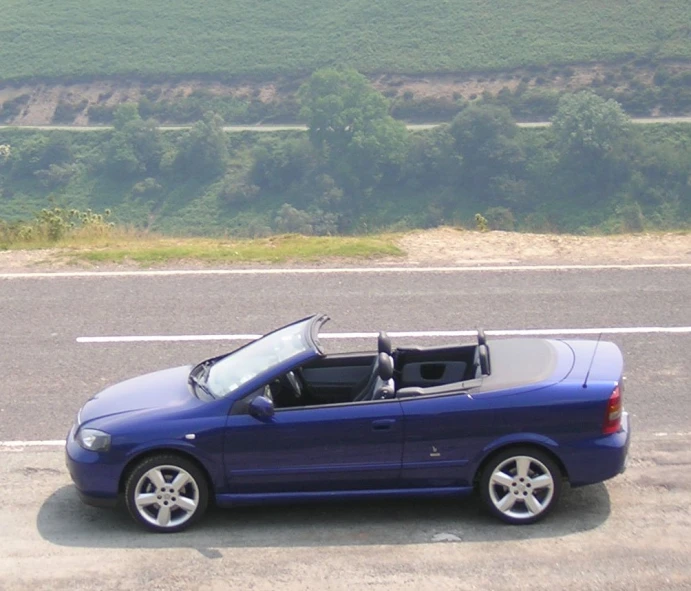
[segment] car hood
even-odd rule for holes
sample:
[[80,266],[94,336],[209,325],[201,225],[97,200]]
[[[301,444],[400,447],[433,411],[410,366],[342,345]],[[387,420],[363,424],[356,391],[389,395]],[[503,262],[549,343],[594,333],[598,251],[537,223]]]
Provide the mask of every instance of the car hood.
[[80,412],[80,426],[93,420],[126,413],[150,409],[163,409],[182,406],[197,400],[190,391],[188,384],[188,376],[193,366],[187,365],[180,367],[154,372],[124,381],[107,388],[86,402]]

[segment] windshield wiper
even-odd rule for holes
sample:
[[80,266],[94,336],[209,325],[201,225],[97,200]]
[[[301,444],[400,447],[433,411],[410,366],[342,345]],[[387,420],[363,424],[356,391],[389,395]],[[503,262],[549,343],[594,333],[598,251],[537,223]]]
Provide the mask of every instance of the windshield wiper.
[[208,378],[210,371],[211,367],[214,363],[214,361],[207,361],[202,363],[201,367],[201,371],[199,373],[199,379],[204,381],[205,383]]
[[188,380],[212,398],[216,398],[206,383],[194,375],[190,375]]

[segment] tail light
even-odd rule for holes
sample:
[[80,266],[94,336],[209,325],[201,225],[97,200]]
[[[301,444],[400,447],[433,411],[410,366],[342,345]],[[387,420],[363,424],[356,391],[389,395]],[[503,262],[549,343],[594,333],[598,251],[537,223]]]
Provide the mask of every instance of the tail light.
[[621,425],[622,409],[623,411],[621,388],[619,384],[617,384],[612,393],[608,401],[606,414],[604,423],[602,433],[606,435],[617,433],[620,429]]

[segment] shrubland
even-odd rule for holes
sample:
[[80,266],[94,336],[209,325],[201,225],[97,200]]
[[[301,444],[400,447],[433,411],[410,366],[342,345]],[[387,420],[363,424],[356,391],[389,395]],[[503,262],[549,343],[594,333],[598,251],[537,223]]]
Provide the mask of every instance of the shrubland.
[[[88,133],[0,130],[0,214],[5,234],[43,211],[113,212],[102,221],[137,232],[160,232],[179,235],[265,238],[273,234],[292,233],[323,236],[401,230],[445,224],[475,227],[479,220],[490,229],[586,233],[688,228],[691,217],[691,127],[682,125],[633,126],[619,103],[586,91],[558,98],[551,128],[522,129],[504,104],[466,104],[450,123],[425,132],[412,133],[391,116],[391,104],[355,70],[336,68],[316,71],[297,93],[301,118],[308,123],[308,133],[296,131],[279,134],[224,134],[222,116],[208,111],[189,130],[163,131],[155,120],[143,116],[135,105],[120,106],[114,114],[114,129]],[[82,224],[78,215],[67,222]]]

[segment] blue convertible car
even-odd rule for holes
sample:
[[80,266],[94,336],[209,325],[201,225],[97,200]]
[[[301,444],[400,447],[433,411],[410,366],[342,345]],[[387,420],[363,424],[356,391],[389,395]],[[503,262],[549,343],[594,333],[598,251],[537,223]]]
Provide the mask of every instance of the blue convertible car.
[[477,490],[489,511],[505,522],[524,525],[541,519],[555,506],[564,482],[579,486],[603,481],[623,472],[630,439],[628,416],[623,410],[623,359],[616,345],[603,341],[520,338],[487,340],[482,330],[473,344],[438,347],[393,347],[386,333],[379,333],[378,351],[325,355],[318,337],[327,316],[315,315],[290,324],[229,353],[197,364],[156,372],[109,387],[85,403],[68,435],[66,446],[67,467],[84,502],[112,506],[122,497],[132,517],[147,529],[160,532],[180,531],[200,519],[211,501],[219,505],[394,495],[461,495]]

